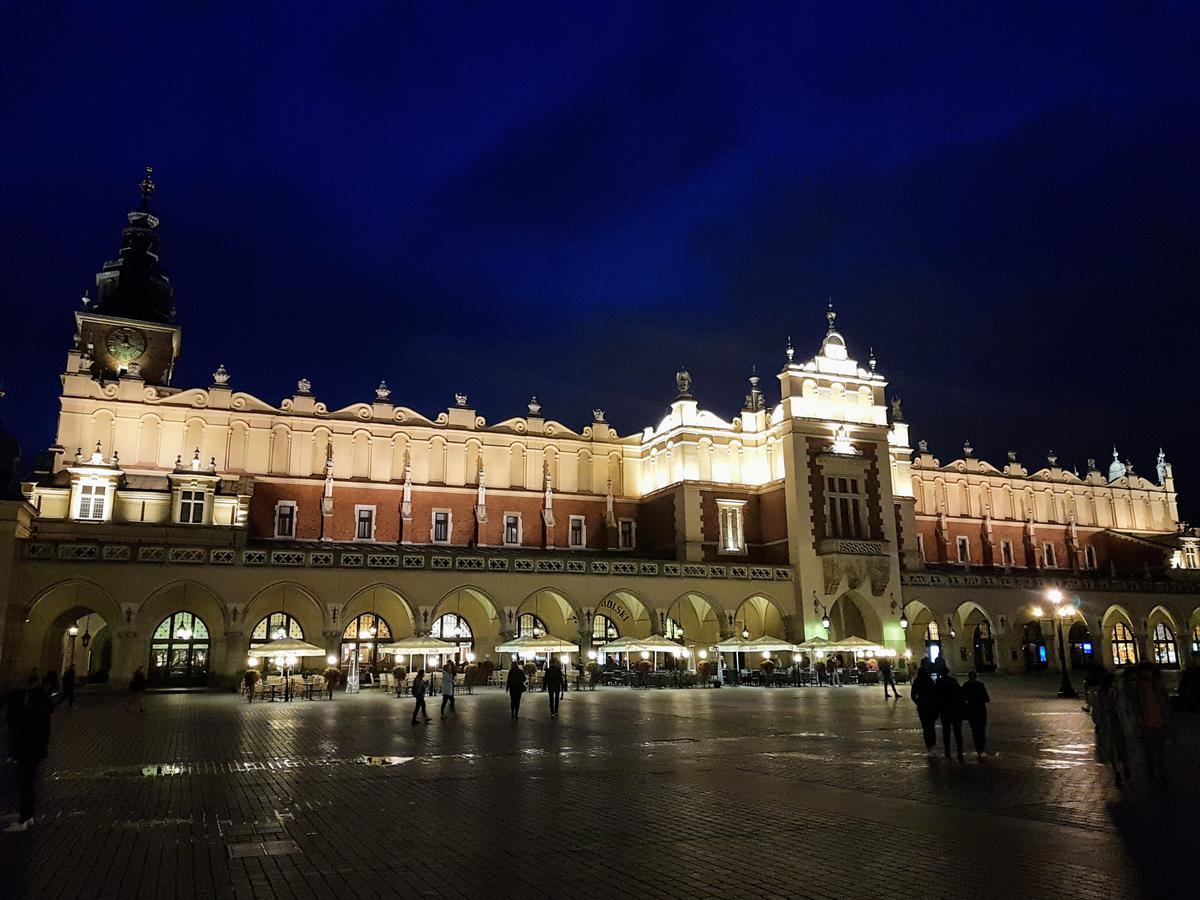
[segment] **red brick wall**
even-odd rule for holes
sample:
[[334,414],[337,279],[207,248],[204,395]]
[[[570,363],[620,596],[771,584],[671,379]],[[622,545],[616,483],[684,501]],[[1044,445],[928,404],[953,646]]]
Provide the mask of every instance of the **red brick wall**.
[[672,490],[661,495],[642,502],[637,506],[637,549],[640,554],[656,555],[673,560],[677,555],[675,536],[675,495]]
[[[780,539],[786,540],[787,532],[784,492],[781,488],[764,495],[726,490],[718,491],[701,491],[702,538],[704,542],[703,555],[705,560],[713,562],[762,562],[787,564],[788,560],[787,545],[764,547],[765,543]],[[719,553],[720,527],[717,499],[734,499],[747,501],[743,511],[743,529],[748,552],[743,556]]]

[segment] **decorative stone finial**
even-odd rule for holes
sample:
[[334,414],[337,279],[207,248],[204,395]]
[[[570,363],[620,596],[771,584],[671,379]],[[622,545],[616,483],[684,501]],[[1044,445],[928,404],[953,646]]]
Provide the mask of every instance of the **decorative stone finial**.
[[786,347],[785,351],[789,365],[792,363],[794,356],[794,348],[790,334],[787,338]]
[[837,316],[831,297],[828,299],[826,317],[828,325],[827,334],[832,334],[835,330],[835,324]]
[[201,462],[199,448],[197,447],[194,452],[193,458],[191,464],[192,471],[199,471],[201,467]]
[[693,399],[690,392],[693,383],[690,375],[686,369],[682,369],[676,373],[676,383],[678,390],[677,400],[684,399]]
[[81,298],[81,302],[82,306],[86,308],[89,305],[90,301],[89,291],[85,289]]
[[872,374],[874,374],[876,369],[877,363],[873,350],[873,347],[869,347],[869,357],[868,362],[869,368]]
[[311,393],[311,383],[309,379],[301,377],[297,383],[297,394],[307,394]]
[[593,421],[596,423],[605,423],[605,410],[597,408],[593,410]]
[[1167,475],[1168,463],[1167,463],[1164,450],[1160,447],[1156,462],[1156,469],[1158,477],[1158,483],[1163,486]]
[[134,361],[129,363],[127,373],[129,377],[140,378],[140,363]]
[[540,417],[541,409],[541,405],[536,396],[537,395],[533,395],[527,405],[528,411],[528,415],[531,417]]
[[918,440],[918,451],[923,454],[929,453],[928,441],[924,439]]
[[145,166],[145,174],[139,185],[139,190],[142,201],[143,209],[148,210],[150,198],[156,190],[156,186],[152,178],[153,170],[153,166]]
[[1016,463],[1018,458],[1017,451],[1013,450],[1009,450],[1007,453],[1007,458],[1010,463]]
[[1108,474],[1108,481],[1112,482],[1126,476],[1128,470],[1127,466],[1121,463],[1117,447],[1114,444],[1112,456],[1112,462],[1109,467]]
[[229,384],[230,376],[228,371],[222,362],[212,374],[214,385],[223,386]]
[[1047,456],[1047,462],[1051,468],[1057,467],[1057,454],[1053,450],[1049,450]]
[[893,396],[891,400],[891,409],[893,422],[903,422],[904,420],[902,408],[902,402],[900,396]]
[[962,448],[965,458],[971,458],[973,455],[973,447],[970,441],[965,440]]
[[385,402],[390,398],[391,391],[384,380],[381,381],[375,390],[376,399],[381,402]]
[[757,412],[765,409],[765,404],[763,396],[759,386],[761,381],[760,377],[757,376],[756,367],[752,366],[752,373],[748,380],[751,388],[750,392],[746,395],[744,409],[750,412]]
[[1092,458],[1088,458],[1087,463],[1087,470],[1089,473],[1097,471],[1096,459]]
[[464,393],[455,393],[455,402],[457,407],[464,408],[468,405],[468,396]]

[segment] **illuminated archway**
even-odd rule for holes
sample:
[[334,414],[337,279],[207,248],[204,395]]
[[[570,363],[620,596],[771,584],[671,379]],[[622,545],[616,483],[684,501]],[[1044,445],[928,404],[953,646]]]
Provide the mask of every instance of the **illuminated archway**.
[[206,683],[209,666],[211,644],[209,631],[205,622],[192,612],[180,610],[165,617],[152,633],[148,677],[149,684],[195,686]]

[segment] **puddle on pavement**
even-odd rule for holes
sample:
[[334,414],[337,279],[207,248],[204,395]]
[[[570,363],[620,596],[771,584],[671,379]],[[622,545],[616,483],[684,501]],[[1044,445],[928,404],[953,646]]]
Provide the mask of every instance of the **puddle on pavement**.
[[381,767],[398,765],[411,762],[415,757],[389,756],[365,756],[361,758],[361,762],[369,766]]
[[188,770],[187,766],[176,764],[161,764],[141,767],[141,775],[148,777],[153,777],[175,775],[186,774]]

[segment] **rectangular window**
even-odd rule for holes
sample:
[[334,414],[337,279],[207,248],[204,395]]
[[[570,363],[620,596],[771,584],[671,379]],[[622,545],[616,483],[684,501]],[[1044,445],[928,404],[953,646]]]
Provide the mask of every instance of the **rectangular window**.
[[106,485],[81,484],[80,489],[80,500],[78,518],[82,520],[99,521],[104,520],[107,489]]
[[964,564],[969,563],[970,559],[969,548],[969,539],[965,536],[958,536],[956,540],[957,556],[958,562]]
[[835,538],[862,539],[867,537],[867,521],[865,511],[865,497],[860,493],[858,478],[827,477],[826,482],[826,519],[829,536]]
[[355,505],[356,525],[355,540],[373,541],[375,536],[375,506]]
[[635,538],[636,524],[634,520],[628,519],[621,519],[619,522],[619,548],[623,550],[633,550],[635,547]]
[[202,524],[204,520],[205,492],[201,490],[183,490],[181,493],[179,523],[184,524]]
[[573,548],[583,548],[586,544],[585,516],[571,516],[569,526],[569,546]]
[[1044,565],[1048,568],[1057,568],[1057,563],[1056,559],[1055,548],[1052,543],[1047,542],[1043,544],[1044,556]]
[[1014,559],[1013,546],[1011,542],[1006,540],[1001,542],[1001,553],[1002,565],[1006,567],[1012,567],[1014,564]]
[[432,524],[432,542],[446,544],[450,543],[451,529],[451,515],[449,510],[434,510]]
[[1093,570],[1098,568],[1096,551],[1094,545],[1086,545],[1084,549],[1085,569]]
[[295,536],[296,516],[297,505],[295,501],[280,501],[276,506],[275,529],[275,538],[291,538]]
[[744,519],[743,512],[746,501],[734,500],[722,500],[717,500],[719,528],[719,553],[745,553],[744,526]]
[[510,513],[506,513],[504,517],[504,530],[503,543],[507,546],[520,546],[522,538],[522,526],[520,514]]
[[918,534],[916,538],[918,554],[922,561],[925,561],[925,549],[924,536],[919,534]]

